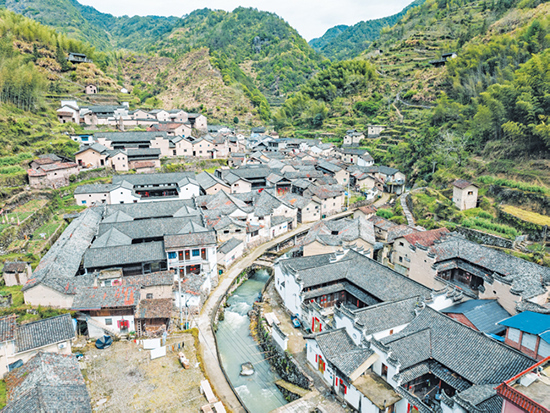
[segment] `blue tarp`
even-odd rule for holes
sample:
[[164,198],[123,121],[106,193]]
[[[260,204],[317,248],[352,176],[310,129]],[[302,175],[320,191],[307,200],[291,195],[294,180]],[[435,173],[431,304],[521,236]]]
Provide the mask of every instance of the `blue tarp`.
[[113,341],[113,340],[110,336],[106,335],[101,338],[97,339],[95,344],[97,349],[104,349],[112,345]]
[[508,327],[514,328],[535,335],[541,334],[550,330],[550,314],[544,314],[527,311],[522,313],[521,313],[500,322],[498,324]]

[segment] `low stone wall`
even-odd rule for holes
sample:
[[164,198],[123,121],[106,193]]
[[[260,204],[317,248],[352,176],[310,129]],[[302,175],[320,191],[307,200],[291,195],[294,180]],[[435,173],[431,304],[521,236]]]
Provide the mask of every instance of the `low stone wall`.
[[534,223],[523,220],[498,208],[497,207],[498,220],[503,223],[511,226],[515,228],[525,234],[528,234],[531,241],[539,242],[546,238],[547,238],[547,227],[542,226]]
[[534,193],[526,192],[516,189],[507,188],[496,185],[491,185],[487,193],[498,201],[503,203],[520,207],[528,205],[528,209],[543,215],[550,215],[550,198],[541,193]]
[[263,316],[263,309],[261,305],[255,305],[255,310],[251,317],[257,317],[256,329],[257,335],[256,337],[259,343],[260,348],[264,351],[264,356],[269,362],[283,380],[305,389],[310,389],[313,385],[313,379],[307,375],[288,353],[282,351],[278,345],[274,342],[273,338],[266,325],[265,319]]
[[474,229],[463,227],[457,227],[455,231],[465,236],[468,240],[482,244],[502,248],[513,249],[513,241],[508,239],[503,238],[498,236],[482,232]]

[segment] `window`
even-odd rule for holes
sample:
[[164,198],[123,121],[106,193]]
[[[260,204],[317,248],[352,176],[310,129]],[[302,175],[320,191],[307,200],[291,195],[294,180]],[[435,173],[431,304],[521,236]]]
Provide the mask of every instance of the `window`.
[[473,195],[473,191],[468,191],[468,195]]
[[168,258],[171,259],[175,259],[176,257],[176,252],[169,252],[168,254]]
[[399,258],[399,262],[403,262],[403,259],[400,255]]
[[146,296],[147,299],[153,299],[153,293],[147,293]]
[[82,200],[82,204],[86,204],[88,202],[86,200]]
[[516,343],[518,343],[519,342],[520,332],[518,329],[510,328],[508,329],[507,338],[510,340]]
[[404,246],[404,243],[403,242],[399,242],[400,247],[401,246]]
[[112,318],[106,318],[105,321],[105,325],[109,326],[112,325]]
[[206,258],[206,248],[202,248],[201,251],[201,257],[204,261]]
[[185,260],[189,260],[190,258],[190,250],[185,250]]
[[106,280],[105,282],[105,286],[110,286],[112,285],[112,281],[110,280]]
[[197,257],[200,256],[200,251],[199,249],[196,249],[192,250],[192,255],[193,257]]

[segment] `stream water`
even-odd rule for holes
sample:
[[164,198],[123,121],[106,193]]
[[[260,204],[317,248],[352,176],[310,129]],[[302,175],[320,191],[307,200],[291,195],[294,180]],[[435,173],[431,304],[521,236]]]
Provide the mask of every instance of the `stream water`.
[[[283,396],[274,383],[279,378],[277,374],[271,370],[269,362],[265,360],[261,351],[250,334],[249,325],[250,321],[247,315],[269,277],[266,271],[258,271],[241,285],[227,301],[229,305],[225,310],[225,319],[219,323],[216,335],[221,362],[232,385],[236,390],[248,410],[253,413],[267,413],[287,403]],[[240,376],[241,363],[250,362],[254,365],[255,373],[250,376]]]

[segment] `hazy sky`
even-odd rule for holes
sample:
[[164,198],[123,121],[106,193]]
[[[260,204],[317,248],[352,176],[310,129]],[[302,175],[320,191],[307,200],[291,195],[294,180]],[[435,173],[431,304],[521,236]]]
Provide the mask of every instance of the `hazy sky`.
[[323,35],[326,30],[333,26],[341,24],[352,25],[360,21],[374,19],[395,14],[412,2],[412,0],[270,0],[200,0],[194,1],[176,0],[78,0],[83,4],[92,6],[102,12],[118,16],[125,15],[144,15],[181,16],[187,14],[196,9],[207,7],[213,9],[221,9],[230,11],[239,6],[248,7],[255,7],[260,10],[274,12],[287,21],[307,40]]

